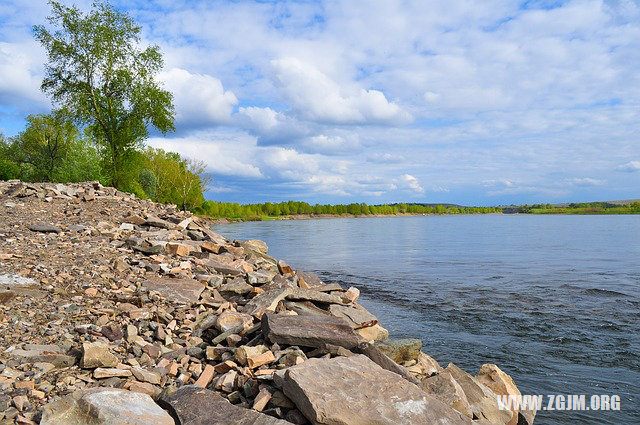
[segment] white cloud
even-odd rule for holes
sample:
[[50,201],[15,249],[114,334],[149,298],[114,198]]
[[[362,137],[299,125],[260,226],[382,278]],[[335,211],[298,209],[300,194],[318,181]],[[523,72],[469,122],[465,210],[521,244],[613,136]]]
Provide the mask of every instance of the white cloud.
[[342,87],[311,64],[290,57],[270,61],[274,71],[274,78],[283,91],[285,96],[300,115],[309,120],[329,123],[346,124],[399,124],[408,122],[412,117],[393,102],[389,102],[381,91],[375,90],[368,90],[356,87]]
[[421,186],[419,181],[416,177],[409,174],[403,174],[400,179],[406,187],[416,192],[417,193],[424,193],[425,191],[423,187]]
[[588,178],[573,178],[565,180],[569,183],[569,184],[582,187],[601,186],[607,183],[603,180],[591,178],[586,177]]
[[160,73],[159,79],[164,82],[166,88],[174,94],[174,102],[176,109],[176,119],[179,123],[202,126],[229,123],[233,109],[238,102],[234,93],[229,90],[225,91],[220,80],[207,74],[195,74],[181,68],[174,68]]
[[630,172],[635,172],[640,171],[640,161],[630,161],[626,163],[618,166],[617,169],[621,171]]
[[214,174],[214,180],[217,174],[229,176],[256,178],[264,177],[260,169],[254,163],[254,154],[253,147],[255,143],[252,138],[233,134],[229,135],[223,134],[197,133],[188,137],[168,138],[152,138],[146,143],[153,147],[176,152],[186,157],[205,161],[208,171]]
[[42,64],[44,57],[43,53],[34,42],[9,43],[0,41],[0,105],[5,105],[9,107],[18,107],[26,109],[35,106],[39,109],[48,103],[46,96],[39,90],[43,77],[43,68]]

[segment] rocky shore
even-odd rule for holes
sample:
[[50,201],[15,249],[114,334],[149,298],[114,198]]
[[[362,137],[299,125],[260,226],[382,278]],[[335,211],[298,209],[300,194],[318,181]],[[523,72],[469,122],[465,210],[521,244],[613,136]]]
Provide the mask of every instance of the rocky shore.
[[358,301],[359,290],[322,282],[316,275],[295,269],[269,256],[267,245],[260,240],[232,241],[211,231],[209,222],[169,206],[146,201],[93,182],[78,184],[32,184],[0,181],[0,424],[87,425],[338,424],[532,424],[534,412],[499,410],[496,395],[520,394],[513,380],[495,365],[482,365],[474,376],[451,364],[444,368],[422,350],[420,339],[395,340]]

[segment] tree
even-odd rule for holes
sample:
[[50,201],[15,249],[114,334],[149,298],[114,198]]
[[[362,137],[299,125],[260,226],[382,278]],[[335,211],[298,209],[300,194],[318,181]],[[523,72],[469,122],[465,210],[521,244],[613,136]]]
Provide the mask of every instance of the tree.
[[14,142],[14,160],[18,163],[31,165],[31,175],[27,178],[34,181],[48,181],[61,180],[64,170],[62,166],[78,138],[78,131],[66,112],[62,110],[58,110],[49,115],[45,114],[31,115],[27,116],[27,128],[17,136]]
[[205,163],[201,160],[185,159],[179,162],[179,171],[171,175],[171,182],[177,193],[178,199],[177,205],[181,207],[183,211],[190,210],[197,206],[201,205],[204,200],[203,193],[210,181],[210,177],[205,170]]
[[102,147],[102,157],[109,183],[117,187],[124,187],[132,174],[125,172],[125,168],[148,134],[148,127],[152,125],[163,133],[173,130],[174,110],[171,93],[162,89],[160,85],[154,78],[164,64],[158,45],[150,46],[143,50],[138,47],[140,40],[140,28],[130,16],[117,10],[107,3],[101,2],[94,3],[91,11],[85,14],[76,7],[68,7],[51,0],[52,13],[47,20],[57,29],[52,32],[43,25],[34,26],[34,36],[47,49],[48,59],[45,70],[46,74],[41,86],[43,91],[51,95],[54,102],[72,111],[76,120],[89,128]]

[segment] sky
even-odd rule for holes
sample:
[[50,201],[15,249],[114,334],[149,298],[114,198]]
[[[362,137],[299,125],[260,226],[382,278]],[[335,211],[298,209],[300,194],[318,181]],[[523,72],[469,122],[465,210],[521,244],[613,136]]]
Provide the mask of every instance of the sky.
[[[210,199],[245,203],[290,200],[325,203],[449,202],[470,205],[494,205],[640,198],[640,2],[631,0],[607,1],[422,0],[416,1],[156,1],[113,1],[115,7],[130,14],[142,27],[142,45],[159,44],[166,64],[158,79],[173,93],[176,110],[176,132],[163,136],[153,131],[147,144],[205,161],[213,180],[206,196]],[[32,37],[31,26],[44,23],[50,7],[42,0],[3,0],[0,4],[0,132],[10,137],[23,130],[25,115],[50,111],[52,104],[39,89],[47,55]],[[91,3],[85,0],[74,3],[87,10]]]

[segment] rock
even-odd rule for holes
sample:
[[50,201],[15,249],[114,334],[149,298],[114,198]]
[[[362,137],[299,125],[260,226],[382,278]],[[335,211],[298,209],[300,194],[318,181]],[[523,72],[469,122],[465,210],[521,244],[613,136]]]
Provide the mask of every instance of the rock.
[[223,284],[219,289],[220,293],[229,292],[234,293],[239,295],[246,294],[252,291],[253,287],[247,283],[243,278],[237,277],[227,283]]
[[77,391],[72,394],[47,404],[44,408],[40,425],[175,425],[175,421],[147,395],[114,388],[98,388]]
[[[302,288],[306,287],[306,288],[324,285],[324,283],[315,273],[302,271],[297,269],[296,274],[298,278],[300,287]],[[305,282],[300,286],[300,281]]]
[[473,418],[472,411],[466,396],[461,386],[454,379],[449,372],[443,372],[433,376],[422,381],[420,386],[426,393],[434,395],[437,398],[469,418]]
[[227,275],[238,275],[242,274],[242,270],[240,268],[211,259],[205,261],[206,265],[212,268],[218,272]]
[[83,353],[81,361],[81,367],[91,369],[101,367],[114,367],[118,364],[118,360],[109,350],[107,346],[99,342],[90,343],[86,341],[83,345]]
[[176,391],[160,399],[159,403],[176,417],[181,425],[228,425],[232,423],[236,425],[291,425],[287,422],[253,410],[247,409],[231,404],[216,392],[194,386],[183,386]]
[[439,365],[437,361],[428,355],[422,352],[420,352],[417,359],[417,363],[421,368],[424,374],[428,376],[431,376],[443,370],[443,368]]
[[408,339],[389,339],[375,344],[377,348],[397,363],[402,363],[408,361],[417,359],[422,349],[422,341],[419,339],[410,338]]
[[175,242],[168,242],[165,247],[165,251],[170,255],[182,256],[186,256],[190,255],[194,248],[189,245]]
[[143,286],[150,291],[156,291],[166,298],[170,301],[185,304],[191,304],[197,302],[201,294],[205,288],[203,284],[193,279],[181,279],[155,278],[143,281]]
[[330,316],[291,316],[271,314],[265,314],[262,319],[262,330],[264,335],[274,343],[318,348],[329,344],[342,347],[349,349],[356,347],[359,341],[352,329],[344,320],[335,318]]
[[254,357],[269,351],[269,348],[264,345],[258,345],[256,346],[242,346],[238,347],[235,351],[235,357],[239,364],[243,365],[243,366],[247,365],[247,359],[250,357]]
[[195,385],[201,388],[206,388],[207,386],[211,381],[214,375],[215,371],[214,366],[210,365],[206,365],[204,370],[200,375],[198,379],[195,383]]
[[239,241],[238,244],[241,247],[266,254],[268,253],[268,247],[266,243],[264,241],[260,240],[248,240],[244,241]]
[[5,304],[16,296],[16,292],[9,290],[0,290],[0,304],[4,305]]
[[276,274],[274,271],[264,270],[260,270],[252,271],[247,274],[247,278],[249,283],[253,285],[260,285],[265,284],[271,282],[275,278]]
[[277,264],[278,268],[278,269],[282,275],[293,275],[294,273],[293,269],[284,261],[283,260],[279,260]]
[[254,369],[267,364],[274,363],[275,359],[273,352],[269,351],[264,352],[264,353],[247,357],[247,364],[249,368]]
[[253,298],[245,305],[244,312],[250,314],[259,319],[261,319],[264,313],[271,313],[275,312],[278,303],[284,299],[290,292],[290,288],[284,288],[280,289],[274,289],[258,295]]
[[363,343],[358,345],[355,351],[365,355],[376,364],[384,369],[397,374],[415,385],[419,385],[420,381],[413,376],[407,369],[391,359],[372,344],[368,343]]
[[362,338],[367,341],[382,341],[388,339],[389,332],[379,324],[375,324],[375,325],[367,327],[359,328],[354,331]]
[[329,312],[334,316],[345,319],[350,322],[353,329],[371,326],[377,324],[378,322],[376,317],[365,309],[364,308],[360,309],[336,304],[329,305]]
[[299,365],[289,368],[285,373],[283,387],[284,393],[313,424],[374,424],[378,425],[417,424],[471,424],[470,420],[443,403],[397,375],[381,368],[362,354],[349,357],[338,357],[331,359],[311,359]]
[[30,226],[29,224],[28,229],[35,232],[46,233],[55,233],[57,234],[62,232],[63,231],[59,228],[50,224],[42,223],[36,223],[31,225]]
[[252,408],[253,409],[260,412],[264,410],[264,409],[271,399],[272,395],[270,391],[266,388],[262,388],[258,394],[255,398]]
[[76,362],[76,358],[65,354],[61,348],[56,345],[47,345],[25,344],[24,349],[16,349],[10,352],[11,356],[23,362],[34,363],[48,363],[52,364],[56,367],[68,367],[73,366]]
[[165,229],[169,229],[173,227],[173,224],[169,222],[153,216],[149,216],[146,220],[144,224],[148,226],[161,228]]
[[154,385],[159,385],[161,381],[161,377],[159,373],[149,371],[141,367],[135,367],[131,368],[131,371],[137,380],[147,382]]
[[346,304],[349,303],[342,298],[338,296],[317,291],[312,289],[292,288],[286,298],[290,300],[305,300],[322,303],[331,304]]
[[452,363],[449,364],[442,373],[448,372],[461,387],[471,407],[473,414],[480,419],[485,419],[491,423],[500,424],[508,424],[514,415],[510,410],[500,410],[497,401],[497,397],[495,393],[475,378]]
[[218,320],[216,322],[216,328],[222,332],[232,331],[239,332],[247,329],[253,325],[253,316],[244,313],[229,311],[225,311],[218,316]]
[[94,378],[98,379],[118,377],[123,378],[132,376],[132,372],[130,370],[113,368],[96,368],[93,373]]
[[[512,378],[504,372],[495,364],[483,364],[475,376],[477,380],[485,385],[497,395],[507,395],[521,396],[520,392]],[[514,415],[508,425],[515,425],[520,423],[524,420],[526,424],[532,424],[535,416],[536,411],[520,411],[516,409],[512,409]]]

